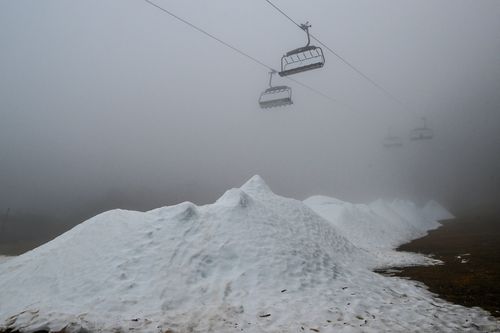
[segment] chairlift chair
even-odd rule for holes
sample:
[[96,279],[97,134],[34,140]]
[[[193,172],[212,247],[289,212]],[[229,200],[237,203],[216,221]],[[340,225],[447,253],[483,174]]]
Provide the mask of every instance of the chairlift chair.
[[396,136],[387,136],[385,139],[384,137],[383,146],[387,148],[392,148],[401,147],[403,146],[403,142],[401,138]]
[[307,33],[307,45],[290,51],[281,57],[281,70],[279,73],[280,76],[286,76],[324,67],[325,59],[322,48],[310,45],[310,37],[309,30],[310,26],[307,21],[306,24],[301,24],[301,28]]
[[410,134],[410,140],[414,141],[421,140],[428,140],[433,138],[434,134],[432,129],[428,128],[426,122],[426,118],[422,116],[423,126],[424,127],[418,127],[412,130]]
[[403,140],[399,137],[391,134],[391,129],[389,128],[387,136],[384,138],[383,142],[383,146],[387,148],[394,148],[403,146]]
[[269,88],[262,92],[259,99],[259,104],[262,109],[269,108],[281,106],[287,106],[293,104],[292,98],[292,91],[290,87],[284,85],[276,86],[272,86],[272,78],[276,71],[272,71],[268,74],[270,75],[269,80]]

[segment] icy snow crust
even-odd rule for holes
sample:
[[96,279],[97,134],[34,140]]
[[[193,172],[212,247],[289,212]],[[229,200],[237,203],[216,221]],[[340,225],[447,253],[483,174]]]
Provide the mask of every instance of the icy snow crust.
[[[274,195],[260,177],[255,176],[239,189],[228,190],[214,205],[198,206],[188,202],[143,213],[131,211],[115,210],[101,214],[81,224],[54,240],[26,254],[0,263],[0,331],[8,329],[30,332],[41,330],[76,332],[236,332],[295,332],[310,331],[331,332],[500,331],[498,323],[482,310],[466,308],[439,300],[415,282],[382,276],[372,272],[372,268],[388,263],[388,259],[379,254],[383,251],[397,263],[402,259],[390,248],[438,225],[436,221],[426,219],[414,205],[406,202],[376,202],[367,206],[357,206],[324,197],[313,197],[303,202]],[[360,235],[351,230],[348,220],[357,225]]]

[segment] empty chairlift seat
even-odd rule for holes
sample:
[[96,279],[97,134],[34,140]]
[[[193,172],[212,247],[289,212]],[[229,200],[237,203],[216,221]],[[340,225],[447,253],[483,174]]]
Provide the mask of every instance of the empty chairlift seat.
[[309,25],[307,23],[300,26],[306,32],[308,40],[307,45],[288,52],[282,56],[281,63],[281,70],[279,73],[280,76],[286,76],[324,67],[325,59],[322,48],[310,45]]
[[421,140],[432,139],[433,137],[433,132],[431,129],[427,128],[414,128],[416,129],[412,130],[410,138],[412,140]]
[[392,148],[401,147],[403,146],[403,142],[401,138],[396,136],[388,136],[386,137],[385,137],[383,142],[383,146],[387,148]]
[[383,146],[387,148],[394,148],[403,146],[403,140],[398,136],[393,135],[391,132],[391,128],[389,128],[388,131],[387,135],[384,139],[383,142]]
[[269,73],[270,74],[269,83],[269,88],[262,92],[259,99],[259,104],[262,109],[269,108],[281,106],[287,106],[293,104],[292,97],[292,91],[290,87],[284,85],[278,86],[272,86],[272,77],[275,73],[274,71]]
[[414,141],[419,140],[428,140],[433,138],[434,136],[433,130],[427,127],[426,120],[426,118],[422,118],[423,123],[423,127],[418,127],[414,129],[410,132],[410,140]]
[[259,103],[261,108],[268,108],[281,106],[285,106],[293,104],[291,97],[291,88],[287,86],[277,86],[266,89],[262,94],[259,99]]
[[286,76],[296,74],[302,72],[320,68],[324,66],[325,61],[322,49],[318,47],[314,46],[308,46],[299,48],[289,52],[282,57],[281,64],[281,69],[280,76]]

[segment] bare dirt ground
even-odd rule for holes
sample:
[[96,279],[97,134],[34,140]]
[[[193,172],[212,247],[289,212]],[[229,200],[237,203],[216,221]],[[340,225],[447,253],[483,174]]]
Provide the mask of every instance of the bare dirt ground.
[[451,302],[470,307],[478,306],[488,311],[496,317],[500,317],[500,218],[472,217],[474,218],[461,218],[445,222],[441,228],[430,232],[427,236],[413,241],[398,248],[398,250],[416,252],[434,256],[434,258],[442,260],[445,265],[398,268],[394,270],[388,270],[381,273],[397,276],[410,278],[424,283],[428,286],[430,291]]

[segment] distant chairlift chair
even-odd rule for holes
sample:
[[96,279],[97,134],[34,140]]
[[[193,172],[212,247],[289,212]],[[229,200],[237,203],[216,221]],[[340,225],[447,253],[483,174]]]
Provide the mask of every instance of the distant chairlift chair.
[[384,139],[383,146],[387,148],[393,148],[402,147],[403,145],[403,143],[401,138],[396,136],[389,136]]
[[410,134],[410,140],[414,141],[419,140],[428,140],[433,138],[434,134],[432,129],[428,128],[426,122],[426,118],[422,116],[423,126],[424,127],[419,127],[412,130]]
[[292,98],[292,90],[290,87],[282,85],[280,86],[272,86],[272,78],[276,71],[272,71],[268,74],[270,75],[269,80],[269,88],[262,92],[259,99],[259,103],[260,107],[264,109],[269,108],[281,106],[287,106],[293,104]]
[[306,46],[295,49],[282,56],[281,63],[281,70],[279,73],[280,76],[286,76],[324,67],[325,59],[322,48],[310,45],[310,39],[309,30],[310,26],[307,21],[306,24],[301,24],[301,28],[306,32],[308,41]]
[[403,140],[399,137],[391,134],[391,129],[389,128],[387,136],[384,138],[383,142],[383,146],[387,148],[393,148],[402,147],[403,145]]

